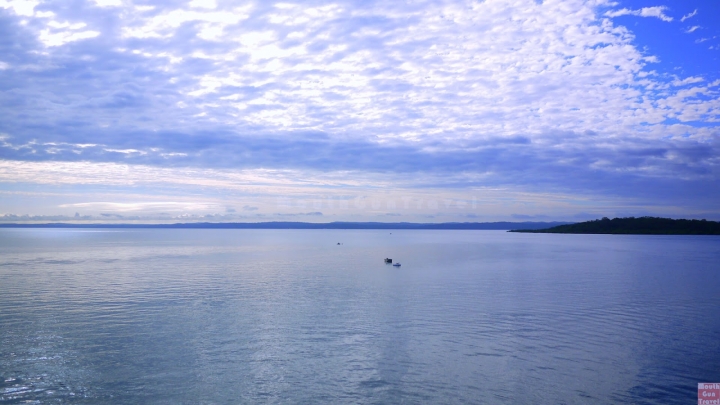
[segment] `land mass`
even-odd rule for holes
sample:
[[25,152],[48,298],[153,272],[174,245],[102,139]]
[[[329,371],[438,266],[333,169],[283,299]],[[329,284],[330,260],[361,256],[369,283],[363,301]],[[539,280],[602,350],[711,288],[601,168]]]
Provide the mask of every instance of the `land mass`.
[[720,235],[720,222],[701,220],[674,219],[653,217],[634,217],[610,219],[606,218],[584,222],[560,225],[544,229],[532,228],[512,230],[508,232],[549,233],[586,234],[642,234],[665,235]]
[[453,223],[411,223],[407,222],[393,223],[371,222],[341,222],[319,223],[295,222],[268,222],[246,223],[219,223],[200,222],[196,223],[154,224],[86,223],[46,223],[42,224],[12,223],[0,224],[0,228],[108,228],[121,229],[125,228],[176,229],[384,229],[449,230],[506,230],[522,228],[527,229],[540,229],[570,223],[568,222],[475,222]]

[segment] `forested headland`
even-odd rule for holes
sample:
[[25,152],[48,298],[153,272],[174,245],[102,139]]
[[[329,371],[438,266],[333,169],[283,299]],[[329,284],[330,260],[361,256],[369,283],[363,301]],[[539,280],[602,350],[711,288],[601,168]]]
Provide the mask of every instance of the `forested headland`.
[[512,230],[508,232],[549,233],[588,234],[645,234],[668,235],[720,235],[720,222],[701,220],[676,219],[652,217],[631,217],[610,219],[606,217],[600,219],[578,223],[561,225],[543,229],[524,229]]

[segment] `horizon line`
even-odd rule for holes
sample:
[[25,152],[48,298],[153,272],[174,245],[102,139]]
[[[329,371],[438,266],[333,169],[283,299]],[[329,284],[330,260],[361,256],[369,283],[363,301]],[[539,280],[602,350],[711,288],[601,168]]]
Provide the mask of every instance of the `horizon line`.
[[563,224],[572,224],[576,222],[560,221],[530,221],[458,222],[429,223],[411,222],[379,222],[365,221],[361,222],[339,221],[319,223],[309,222],[281,221],[270,221],[266,222],[198,222],[176,223],[69,223],[65,222],[35,223],[0,223],[0,228],[149,228],[172,229],[419,229],[474,230],[505,230],[512,229],[516,226],[530,227],[537,229]]

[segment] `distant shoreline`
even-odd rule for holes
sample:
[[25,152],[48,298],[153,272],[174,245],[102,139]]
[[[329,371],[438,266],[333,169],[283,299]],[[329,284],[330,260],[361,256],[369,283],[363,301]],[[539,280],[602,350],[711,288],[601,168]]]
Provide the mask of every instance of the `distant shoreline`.
[[540,229],[562,225],[573,224],[569,222],[495,222],[433,223],[411,223],[407,222],[393,223],[371,222],[341,222],[319,223],[297,222],[220,223],[200,222],[202,223],[144,224],[105,224],[91,223],[87,224],[61,223],[30,224],[26,223],[0,223],[0,228],[71,228],[140,229],[343,229],[348,230],[352,229],[385,230],[487,230]]
[[720,235],[720,222],[701,220],[695,220],[649,217],[616,218],[612,219],[606,218],[578,223],[560,225],[544,229],[523,229],[509,230],[509,232],[528,233],[586,234],[622,234],[645,235]]
[[400,222],[395,223],[375,222],[336,222],[322,223],[300,222],[258,222],[254,223],[234,222],[215,223],[207,222],[151,224],[123,223],[0,223],[0,228],[63,229],[276,229],[280,230],[284,229],[389,230],[501,230],[520,233],[592,234],[678,235],[720,235],[720,222],[701,220],[674,219],[650,217],[603,219],[576,223],[570,222],[470,222],[422,223]]

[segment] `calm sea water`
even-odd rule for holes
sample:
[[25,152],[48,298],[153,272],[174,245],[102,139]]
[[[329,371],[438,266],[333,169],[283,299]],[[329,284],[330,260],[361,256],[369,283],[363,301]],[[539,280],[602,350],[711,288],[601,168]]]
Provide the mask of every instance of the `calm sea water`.
[[[697,382],[720,382],[720,238],[711,236],[642,236],[514,234],[498,231],[248,230],[113,230],[1,229],[0,234],[0,403],[163,404],[315,403],[658,404],[686,404],[696,402]],[[385,256],[403,263],[400,269],[383,264]]]

